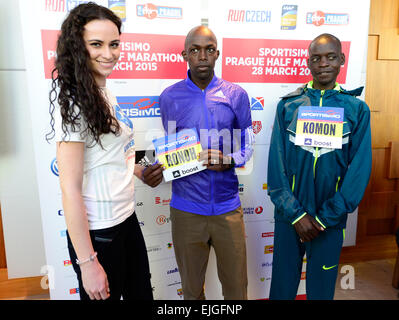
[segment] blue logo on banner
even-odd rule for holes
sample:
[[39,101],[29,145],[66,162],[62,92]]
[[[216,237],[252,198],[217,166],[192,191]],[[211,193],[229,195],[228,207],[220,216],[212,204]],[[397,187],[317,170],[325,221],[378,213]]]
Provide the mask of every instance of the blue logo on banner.
[[156,117],[160,117],[159,96],[124,96],[122,97],[117,97],[118,104],[125,115],[130,118],[137,118]]
[[251,110],[263,110],[264,108],[264,98],[262,97],[251,97]]
[[59,175],[59,173],[57,163],[56,158],[54,158],[51,163],[51,169],[52,173],[58,177]]
[[83,0],[67,0],[67,10],[68,12],[75,8],[76,7],[81,4],[90,2],[91,1]]
[[125,115],[119,105],[115,105],[114,107],[117,120],[118,120],[126,125],[132,130],[133,130],[133,124],[129,118]]

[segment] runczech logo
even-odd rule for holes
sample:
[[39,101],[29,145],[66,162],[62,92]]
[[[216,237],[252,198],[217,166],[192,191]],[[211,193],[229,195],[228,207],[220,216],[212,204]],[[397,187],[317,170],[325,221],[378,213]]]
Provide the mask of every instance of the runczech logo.
[[249,23],[271,23],[271,10],[243,10],[229,9],[228,14],[227,20],[228,22]]
[[47,11],[60,12],[64,12],[65,10],[65,1],[63,0],[45,0],[45,10]]

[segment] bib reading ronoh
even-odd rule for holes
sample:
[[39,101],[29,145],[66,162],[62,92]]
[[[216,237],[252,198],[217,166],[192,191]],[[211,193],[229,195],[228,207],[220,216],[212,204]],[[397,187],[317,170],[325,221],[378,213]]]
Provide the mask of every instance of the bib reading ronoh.
[[324,106],[323,107],[307,106],[302,106],[298,108],[298,116],[297,120],[295,144],[303,146],[342,149],[343,124],[344,114],[344,109]]
[[198,156],[202,149],[196,129],[185,129],[177,133],[153,140],[153,142],[155,149],[155,153],[158,161],[163,164],[164,168],[163,174],[165,181],[169,181],[193,174],[206,169],[201,162],[198,161]]

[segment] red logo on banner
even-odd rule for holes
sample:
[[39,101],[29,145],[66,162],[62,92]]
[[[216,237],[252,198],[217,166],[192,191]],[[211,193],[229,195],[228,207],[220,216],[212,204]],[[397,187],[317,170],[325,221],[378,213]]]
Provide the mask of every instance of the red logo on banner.
[[156,220],[156,221],[158,225],[162,225],[168,222],[168,218],[164,215],[161,215],[157,217]]
[[262,234],[262,238],[265,237],[273,237],[274,236],[274,232],[265,232],[263,233]]
[[254,134],[258,134],[261,130],[262,129],[262,125],[261,121],[254,121],[252,122],[253,132]]
[[320,11],[317,11],[313,13],[312,19],[312,23],[317,26],[320,26],[324,24],[325,20],[325,16],[324,12]]
[[149,19],[153,19],[157,17],[158,7],[153,4],[149,3],[145,5],[144,4],[143,15],[143,16]]
[[[184,36],[144,34],[137,34],[127,33],[121,35],[121,53],[120,58],[109,78],[114,79],[185,79],[187,71],[187,65],[180,53],[184,47]],[[54,63],[56,54],[56,44],[59,32],[58,30],[41,30],[45,78],[51,80],[51,73],[54,67]]]
[[[307,67],[308,47],[310,40],[290,40],[268,39],[247,39],[223,38],[223,54],[222,77],[226,80],[233,82],[254,83],[305,83],[311,80],[311,76],[310,71]],[[337,83],[345,83],[348,63],[347,59],[337,79]],[[346,57],[349,58],[350,42],[342,41],[342,49]]]
[[65,11],[65,4],[66,0],[45,0],[45,9],[46,11],[61,12]]

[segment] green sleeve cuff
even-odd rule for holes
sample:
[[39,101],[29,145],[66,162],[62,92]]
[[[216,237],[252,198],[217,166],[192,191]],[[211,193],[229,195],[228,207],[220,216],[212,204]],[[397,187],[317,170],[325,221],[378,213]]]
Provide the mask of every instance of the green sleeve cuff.
[[325,229],[327,228],[320,220],[317,216],[315,218],[318,223]]
[[307,214],[305,211],[304,213],[292,222],[292,226],[293,225],[301,219]]

